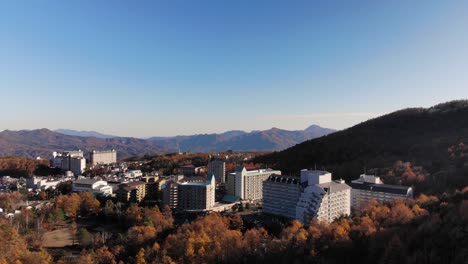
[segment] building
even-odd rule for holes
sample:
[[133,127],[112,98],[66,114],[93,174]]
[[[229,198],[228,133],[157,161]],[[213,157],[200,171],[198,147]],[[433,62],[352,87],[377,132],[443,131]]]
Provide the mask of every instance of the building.
[[39,189],[46,190],[50,188],[55,189],[58,184],[66,180],[66,178],[55,179],[44,177],[38,177],[34,176],[26,179],[26,187],[32,189]]
[[381,203],[394,201],[395,199],[400,198],[402,199],[413,198],[413,190],[411,187],[385,184],[379,179],[381,178],[374,175],[368,175],[362,174],[358,179],[354,180],[349,184],[352,188],[352,206],[353,210],[360,210],[367,206],[371,199],[374,199]]
[[124,177],[129,179],[133,179],[142,177],[143,175],[142,171],[140,170],[129,170],[123,174]]
[[313,218],[317,218],[318,220],[330,223],[335,219],[343,215],[349,215],[351,208],[351,187],[345,184],[344,180],[332,181],[332,176],[330,172],[311,170],[301,170],[301,182],[305,187],[302,192],[296,207],[296,218],[303,223],[309,223]]
[[71,171],[76,175],[81,175],[84,171],[86,167],[86,160],[83,155],[83,152],[80,150],[76,151],[68,151],[61,153],[53,152],[53,163],[54,167],[60,168],[65,171]]
[[215,177],[216,183],[219,184],[223,184],[225,183],[226,165],[224,160],[218,158],[214,158],[210,160],[208,164],[208,174],[213,174]]
[[86,167],[86,159],[83,157],[68,157],[69,162],[69,166],[68,170],[73,172],[74,175],[80,175],[85,171]]
[[261,200],[263,196],[263,182],[267,180],[269,176],[274,174],[281,175],[281,171],[268,169],[263,169],[247,171],[245,167],[238,167],[235,173],[228,174],[226,184],[227,194],[238,196],[240,199],[253,201],[257,200]]
[[62,158],[67,156],[72,157],[84,157],[83,151],[82,150],[79,150],[75,151],[65,151],[61,153],[57,152],[52,152],[53,158],[53,166],[56,167],[61,167],[62,163]]
[[289,176],[284,176],[272,174],[263,184],[263,212],[266,213],[283,216],[292,219],[296,219],[296,206],[299,199],[303,190],[303,188],[299,177]]
[[161,194],[162,196],[161,207],[169,206],[172,209],[177,209],[178,207],[178,185],[176,181],[174,180],[168,180],[162,185]]
[[188,210],[200,211],[209,210],[214,206],[215,202],[215,179],[214,175],[209,175],[205,181],[201,180],[187,180],[187,178],[178,183],[178,209],[187,211]]
[[106,181],[101,180],[97,179],[91,179],[87,178],[85,179],[78,179],[73,182],[72,188],[73,192],[91,192],[94,194],[107,196],[112,194],[112,187],[108,185]]
[[116,192],[116,194],[117,200],[126,203],[130,202],[134,203],[141,202],[146,196],[146,183],[141,181],[136,181],[134,182],[130,182],[121,184]]
[[142,181],[146,183],[146,198],[150,200],[158,200],[162,198],[161,191],[162,187],[166,182],[167,181],[164,177],[154,176],[146,176],[139,179]]
[[185,176],[194,176],[195,174],[195,169],[196,169],[194,165],[190,164],[188,165],[186,165],[180,166],[178,170],[179,174],[181,174]]
[[305,170],[301,170],[301,178],[289,176],[272,175],[264,183],[264,193],[263,208],[264,212],[298,220],[307,225],[314,217],[318,220],[330,223],[335,219],[341,216],[350,214],[351,198],[351,188],[342,180],[336,181],[332,181],[331,173],[323,171]]
[[102,151],[98,151],[94,150],[90,153],[90,160],[91,166],[101,165],[105,165],[112,164],[117,162],[117,151],[113,149],[113,150]]

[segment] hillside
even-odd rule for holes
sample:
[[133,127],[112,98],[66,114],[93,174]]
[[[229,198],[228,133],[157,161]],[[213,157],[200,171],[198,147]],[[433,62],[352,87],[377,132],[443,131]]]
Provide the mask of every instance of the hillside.
[[292,131],[275,128],[263,131],[254,131],[249,133],[242,131],[230,131],[219,134],[205,134],[185,136],[180,136],[165,138],[158,137],[150,138],[149,141],[157,143],[168,148],[176,148],[182,151],[201,152],[207,152],[231,150],[244,151],[261,151],[282,150],[309,139],[316,138],[333,132],[336,130],[321,127],[314,125],[304,130],[298,130]]
[[[231,150],[240,150],[244,151],[253,150],[260,151],[281,150],[301,142],[333,132],[335,130],[313,126],[305,130],[291,131],[274,128],[269,130],[257,132],[231,131],[220,134],[206,134],[170,137],[156,137],[148,139],[142,139],[126,137],[113,137],[92,131],[81,131],[64,130],[60,133],[46,129],[13,131],[7,130],[0,132],[0,155],[6,155],[30,157],[34,158],[38,156],[50,158],[53,151],[61,151],[81,149],[86,152],[93,150],[117,149],[119,159],[150,154],[174,152],[178,150],[192,152],[207,152]],[[63,133],[74,134],[69,135]]]
[[98,150],[113,149],[117,150],[119,159],[127,157],[141,155],[145,153],[160,153],[167,150],[155,143],[152,143],[142,139],[130,138],[111,138],[105,139],[93,137],[69,136],[46,129],[39,129],[37,130],[30,130],[12,131],[6,130],[0,133],[0,155],[9,155],[29,157],[41,157],[50,158],[53,151],[61,151],[81,149],[86,152],[92,151],[94,149]]
[[287,173],[296,173],[301,169],[315,167],[328,170],[334,173],[334,177],[350,180],[356,178],[366,169],[391,167],[398,161],[408,161],[418,166],[422,166],[430,174],[420,186],[420,189],[442,190],[443,186],[459,187],[468,184],[468,148],[464,146],[468,141],[468,101],[454,101],[427,108],[414,108],[401,110],[360,124],[345,130],[299,144],[286,150],[257,158],[254,162],[263,163],[281,169]]
[[93,131],[80,131],[68,129],[57,129],[53,131],[56,132],[67,135],[74,136],[89,137],[104,138],[102,139],[109,138],[113,138],[117,136],[105,134],[99,132]]

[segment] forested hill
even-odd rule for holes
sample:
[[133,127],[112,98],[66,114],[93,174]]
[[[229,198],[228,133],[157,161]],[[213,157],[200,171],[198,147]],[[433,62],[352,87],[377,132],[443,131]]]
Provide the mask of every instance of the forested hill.
[[286,173],[298,173],[299,169],[315,167],[332,171],[335,177],[350,180],[356,178],[366,169],[392,167],[398,161],[407,161],[414,165],[421,166],[429,173],[420,185],[424,189],[439,191],[449,186],[454,187],[466,186],[468,182],[468,100],[444,103],[428,108],[413,108],[401,110],[387,115],[364,122],[348,129],[319,138],[310,140],[285,150],[257,158],[254,162],[263,163],[282,170]]

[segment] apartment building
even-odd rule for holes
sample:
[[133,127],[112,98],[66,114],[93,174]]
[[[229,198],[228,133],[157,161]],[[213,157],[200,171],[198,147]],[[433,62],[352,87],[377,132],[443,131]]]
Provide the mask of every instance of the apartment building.
[[162,206],[169,206],[170,208],[185,211],[202,211],[209,210],[215,205],[215,178],[213,175],[209,175],[206,180],[201,177],[195,177],[181,178],[179,177],[166,181],[162,188]]
[[121,184],[116,192],[116,196],[119,201],[126,203],[130,202],[133,203],[141,202],[145,197],[146,195],[146,183],[141,181],[136,181],[134,182],[130,182]]
[[299,177],[278,175],[272,174],[263,184],[263,212],[266,213],[283,216],[292,219],[296,219],[296,206],[299,199],[303,190],[300,179]]
[[349,184],[352,188],[352,206],[353,210],[361,210],[367,206],[371,199],[374,199],[382,203],[391,202],[398,198],[404,199],[413,198],[413,189],[407,186],[389,185],[382,182],[380,178],[374,175],[368,175],[362,174],[358,179],[354,180]]
[[140,181],[142,181],[146,183],[146,193],[147,199],[151,200],[155,200],[162,199],[161,191],[162,187],[166,182],[168,180],[164,177],[154,176],[145,176],[140,179]]
[[314,218],[329,223],[342,215],[349,215],[351,203],[351,187],[346,184],[343,180],[333,181],[331,173],[323,171],[307,170],[302,170],[300,178],[296,177],[271,175],[264,183],[264,194],[263,207],[264,212],[299,220],[304,224],[308,224]]
[[247,171],[246,167],[240,167],[236,169],[235,173],[228,174],[226,186],[228,194],[234,195],[244,200],[253,200],[251,201],[261,200],[263,196],[263,182],[267,180],[269,176],[274,174],[281,175],[281,171],[277,170],[265,169],[253,170]]
[[207,177],[206,181],[202,182],[201,181],[185,180],[181,181],[178,185],[178,209],[183,210],[194,210],[198,211],[209,210],[214,206],[215,202],[215,178],[212,174]]
[[225,161],[219,158],[212,158],[209,162],[207,168],[208,166],[208,174],[212,174],[216,177],[215,178],[217,184],[223,184],[225,183],[226,173],[226,166]]
[[90,154],[90,160],[91,166],[102,165],[112,164],[117,162],[117,152],[115,149],[111,149],[113,150],[99,151],[93,150]]
[[161,194],[162,198],[161,203],[162,207],[168,206],[172,209],[174,210],[178,208],[178,183],[174,180],[170,179],[172,180],[168,180],[162,185],[161,190]]
[[66,151],[61,153],[53,152],[53,163],[54,167],[60,168],[65,171],[71,171],[76,175],[81,175],[84,171],[86,167],[86,160],[83,155],[83,152],[80,150],[76,151]]

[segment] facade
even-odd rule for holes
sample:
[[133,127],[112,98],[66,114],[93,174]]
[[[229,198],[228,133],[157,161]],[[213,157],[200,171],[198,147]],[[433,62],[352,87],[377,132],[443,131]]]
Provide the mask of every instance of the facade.
[[161,200],[162,207],[168,206],[172,209],[177,209],[178,207],[178,185],[176,181],[172,180],[168,180],[165,184],[162,185],[161,196],[162,194],[162,202]]
[[70,165],[68,170],[73,172],[75,176],[76,175],[81,175],[84,171],[86,167],[86,159],[83,157],[69,157],[69,163]]
[[208,174],[213,174],[215,177],[216,183],[219,184],[224,184],[225,182],[226,167],[225,162],[224,160],[217,158],[213,158],[208,164]]
[[116,196],[119,201],[126,203],[130,202],[134,203],[141,202],[146,196],[146,183],[141,181],[134,181],[136,182],[131,182],[125,183],[120,185],[118,190],[116,192]]
[[374,199],[381,203],[394,201],[395,199],[400,198],[402,199],[413,198],[413,190],[411,187],[394,185],[388,185],[383,183],[380,178],[373,175],[368,175],[362,174],[359,179],[354,180],[349,184],[352,188],[352,206],[353,210],[360,210],[366,207],[370,200]]
[[91,166],[102,165],[112,164],[117,162],[117,151],[113,149],[114,150],[103,151],[99,151],[93,150],[90,154],[90,160]]
[[194,165],[188,164],[190,165],[186,165],[180,166],[178,170],[180,174],[181,174],[185,176],[191,176],[195,175],[195,169],[196,169]]
[[66,178],[56,179],[49,179],[45,177],[38,177],[34,176],[32,177],[27,179],[26,182],[26,187],[28,188],[35,189],[39,189],[46,190],[50,188],[55,189],[58,184],[66,180]]
[[341,216],[350,214],[351,198],[351,188],[342,180],[336,181],[332,181],[331,173],[323,171],[306,170],[302,170],[300,178],[296,177],[286,176],[272,175],[265,181],[263,190],[264,194],[263,208],[264,212],[298,220],[307,225],[313,218],[317,218],[317,220],[330,223],[335,219]]
[[99,194],[107,196],[112,194],[112,187],[108,185],[106,181],[95,179],[78,179],[73,182],[73,186],[72,188],[73,192],[91,192],[95,194]]
[[139,179],[142,181],[146,183],[146,193],[147,199],[152,200],[157,200],[162,198],[161,191],[162,187],[166,182],[167,181],[164,177],[154,176],[146,176]]
[[263,184],[263,212],[266,213],[283,216],[292,219],[296,219],[296,206],[299,199],[303,190],[300,179],[299,177],[275,175],[275,174],[270,176]]
[[227,178],[227,186],[226,184],[228,194],[237,196],[241,199],[246,200],[261,200],[263,196],[263,182],[267,180],[269,176],[274,174],[281,175],[281,171],[268,169],[263,169],[247,171],[245,167],[238,167],[235,173],[229,174]]
[[300,220],[303,223],[309,223],[313,218],[317,218],[317,220],[330,223],[335,219],[343,215],[349,215],[351,210],[351,187],[346,184],[343,180],[336,181],[332,181],[331,173],[323,171],[307,170],[301,170],[301,182],[305,187],[297,204],[296,209],[296,219]]
[[133,179],[142,177],[143,175],[142,171],[140,170],[129,170],[123,174],[124,177],[129,179]]
[[68,151],[61,153],[53,152],[53,166],[59,168],[60,168],[65,171],[71,171],[76,175],[81,175],[84,171],[86,167],[86,160],[83,155],[83,152],[80,150],[76,151]]
[[192,210],[199,211],[210,210],[214,206],[215,202],[215,179],[214,175],[209,175],[205,181],[191,181],[185,180],[181,181],[178,185],[178,209],[183,210]]

